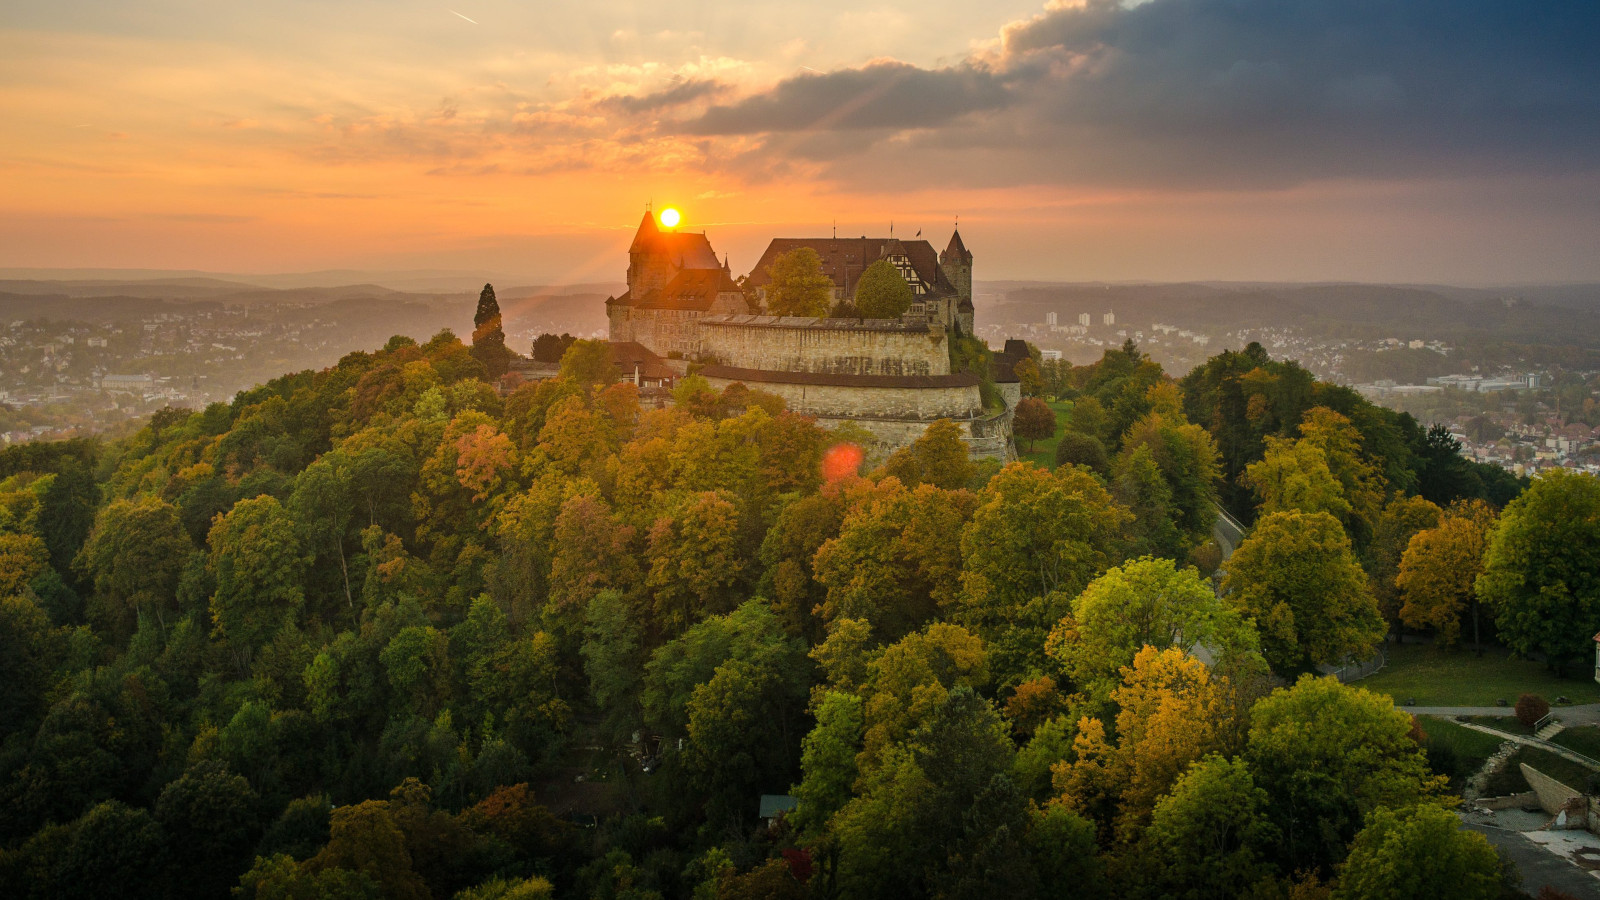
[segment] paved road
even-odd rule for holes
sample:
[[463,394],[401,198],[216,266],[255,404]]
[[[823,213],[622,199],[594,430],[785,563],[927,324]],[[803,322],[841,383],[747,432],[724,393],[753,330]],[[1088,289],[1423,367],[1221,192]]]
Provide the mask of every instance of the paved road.
[[1217,517],[1214,523],[1213,536],[1222,551],[1222,558],[1225,562],[1232,554],[1243,540],[1244,532],[1243,528],[1238,521],[1219,506],[1217,510]]
[[1600,881],[1576,864],[1549,851],[1518,832],[1492,826],[1468,824],[1467,828],[1481,833],[1507,858],[1514,862],[1522,876],[1521,890],[1529,895],[1536,895],[1546,884],[1581,898],[1600,898]]
[[[1515,716],[1514,707],[1445,707],[1401,706],[1397,704],[1398,708],[1414,714],[1441,717],[1466,716],[1485,716],[1506,717]],[[1600,723],[1600,704],[1586,704],[1551,708],[1552,712],[1567,726],[1595,724]]]

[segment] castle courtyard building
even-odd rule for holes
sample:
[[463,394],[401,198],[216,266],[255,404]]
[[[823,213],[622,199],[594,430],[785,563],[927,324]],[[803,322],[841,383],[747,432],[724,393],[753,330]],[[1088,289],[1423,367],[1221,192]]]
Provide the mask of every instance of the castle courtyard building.
[[[948,419],[961,426],[972,456],[1015,459],[1010,422],[1016,394],[1000,384],[1005,409],[985,409],[977,375],[951,371],[951,343],[973,331],[972,257],[957,231],[942,254],[926,241],[888,238],[823,239],[775,238],[740,288],[704,235],[663,230],[648,212],[631,245],[627,292],[606,302],[612,342],[626,342],[666,358],[698,362],[698,372],[717,390],[738,383],[782,397],[789,408],[832,427],[849,421],[873,434],[878,445],[868,449],[881,456],[914,442],[937,419]],[[881,259],[895,266],[913,289],[913,305],[902,318],[889,320],[782,317],[761,314],[771,280],[766,271],[778,255],[803,247],[815,250],[834,286],[835,300],[852,299],[862,271]],[[997,381],[1015,381],[1006,366]]]

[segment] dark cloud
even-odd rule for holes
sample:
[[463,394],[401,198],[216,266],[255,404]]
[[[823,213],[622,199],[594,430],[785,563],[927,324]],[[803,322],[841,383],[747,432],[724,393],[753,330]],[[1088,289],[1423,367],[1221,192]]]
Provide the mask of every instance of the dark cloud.
[[641,95],[616,95],[603,98],[595,103],[596,108],[634,115],[656,113],[682,106],[725,92],[728,86],[713,79],[688,79],[680,81],[661,90]]
[[[1600,4],[1588,2],[1506,2],[1499,0],[1155,0],[1129,9],[1109,0],[1092,0],[1083,7],[1056,9],[1005,30],[1000,49],[948,68],[926,69],[891,62],[784,81],[764,93],[710,109],[686,127],[696,134],[767,134],[771,152],[788,153],[795,145],[780,133],[879,129],[878,144],[864,155],[857,141],[837,142],[839,176],[927,178],[931,169],[989,184],[1070,181],[1216,187],[1284,185],[1322,178],[1591,172],[1600,169],[1600,53],[1594,53],[1594,36],[1600,33]],[[811,141],[805,155],[814,155],[829,143]]]
[[767,132],[830,131],[921,128],[935,126],[975,111],[1000,109],[1008,100],[1000,81],[987,68],[970,63],[948,68],[929,70],[897,62],[877,62],[864,67],[821,74],[807,74],[781,82],[769,92],[749,97],[731,105],[713,107],[687,126],[688,133],[707,135],[751,134]]

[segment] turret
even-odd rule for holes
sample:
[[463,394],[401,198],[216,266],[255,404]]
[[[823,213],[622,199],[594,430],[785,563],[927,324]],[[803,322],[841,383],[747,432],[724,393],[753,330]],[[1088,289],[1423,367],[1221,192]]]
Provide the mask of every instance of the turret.
[[652,211],[646,211],[629,250],[630,262],[627,277],[630,294],[635,298],[662,287],[671,276],[672,268],[661,239],[661,233]]
[[970,334],[973,326],[972,285],[972,269],[973,257],[964,244],[957,228],[953,232],[948,245],[939,258],[940,268],[957,292],[954,316],[963,332]]

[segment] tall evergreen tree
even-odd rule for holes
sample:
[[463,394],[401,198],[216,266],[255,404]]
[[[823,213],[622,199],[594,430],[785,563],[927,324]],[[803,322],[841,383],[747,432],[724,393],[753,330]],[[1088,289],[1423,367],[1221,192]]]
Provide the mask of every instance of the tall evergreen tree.
[[505,343],[505,336],[502,326],[502,316],[492,284],[485,284],[480,295],[474,318],[474,330],[472,338],[472,355],[484,365],[492,379],[497,379],[508,370],[511,353]]

